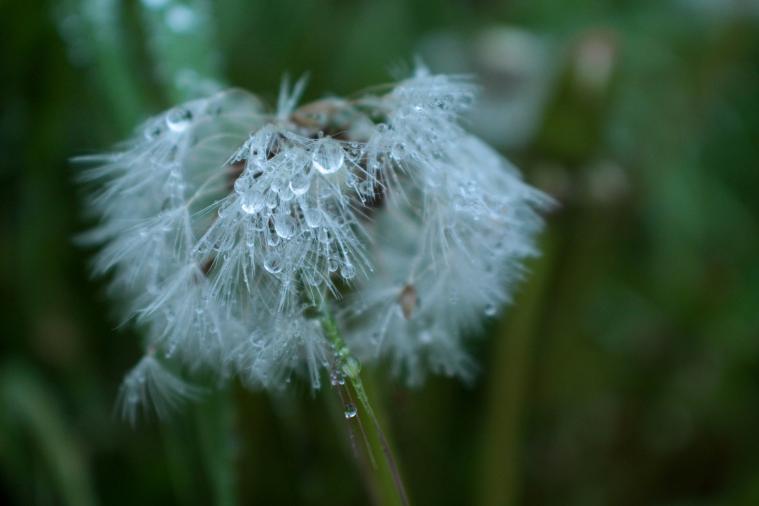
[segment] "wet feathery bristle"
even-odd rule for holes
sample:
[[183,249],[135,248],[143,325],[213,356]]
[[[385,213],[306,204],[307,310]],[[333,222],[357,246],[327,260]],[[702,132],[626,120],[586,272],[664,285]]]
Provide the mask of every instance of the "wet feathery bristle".
[[[534,235],[543,226],[537,211],[551,204],[547,197],[522,181],[517,170],[488,146],[462,129],[457,118],[473,101],[473,86],[464,78],[432,75],[420,67],[413,76],[379,93],[367,93],[350,99],[330,98],[297,106],[305,82],[283,87],[276,110],[270,110],[255,96],[237,89],[185,103],[147,121],[129,143],[119,152],[92,158],[97,164],[81,174],[91,191],[87,205],[99,222],[83,239],[102,246],[95,263],[95,273],[112,272],[112,291],[126,301],[124,314],[144,326],[151,367],[142,362],[126,380],[124,389],[141,384],[136,377],[174,360],[190,371],[210,371],[222,378],[237,376],[252,387],[283,388],[292,374],[303,374],[317,389],[332,352],[312,308],[315,303],[330,305],[349,347],[364,363],[388,359],[395,372],[411,382],[420,382],[429,371],[466,377],[475,368],[463,345],[484,318],[498,313],[522,273],[521,260],[535,254]],[[149,375],[169,388],[153,388],[149,401],[160,403],[160,392],[168,392],[172,405],[185,391],[173,373]],[[133,388],[124,398],[145,397],[145,389]]]

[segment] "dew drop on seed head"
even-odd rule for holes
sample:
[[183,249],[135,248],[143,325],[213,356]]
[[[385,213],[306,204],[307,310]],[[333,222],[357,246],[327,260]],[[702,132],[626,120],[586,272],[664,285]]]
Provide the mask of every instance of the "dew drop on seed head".
[[264,267],[266,271],[272,274],[278,274],[282,272],[282,264],[278,255],[274,253],[270,253],[264,261]]
[[265,196],[265,203],[266,207],[270,209],[274,209],[278,205],[279,201],[279,197],[276,193],[272,191],[268,191]]
[[344,415],[346,419],[351,419],[357,416],[357,410],[356,406],[351,403],[346,403],[345,406]]
[[233,187],[236,193],[240,195],[248,191],[250,184],[248,179],[242,177],[235,180]]
[[292,191],[289,186],[285,186],[281,188],[280,187],[279,196],[280,200],[284,202],[288,202],[292,200],[295,196],[295,195]]
[[314,228],[318,227],[321,223],[321,214],[318,209],[308,208],[304,208],[303,211],[303,215],[306,225],[310,228]]
[[291,238],[295,233],[295,228],[296,224],[294,220],[291,216],[284,214],[280,214],[275,217],[274,224],[275,231],[281,238],[286,240]]
[[397,143],[392,146],[391,151],[391,157],[396,160],[400,160],[405,156],[406,152],[406,147],[404,143]]
[[163,130],[159,124],[153,123],[147,126],[144,131],[145,138],[149,141],[156,140],[161,134]]
[[264,204],[264,198],[260,191],[252,191],[242,196],[241,201],[241,209],[247,214],[254,214],[258,212],[263,208]]
[[289,183],[289,187],[291,191],[294,195],[299,196],[305,194],[308,190],[310,186],[310,179],[305,173],[301,173],[294,176]]
[[274,247],[278,246],[281,242],[281,239],[279,235],[275,234],[269,234],[267,238],[267,245],[270,247]]
[[343,166],[344,160],[344,153],[340,144],[336,141],[332,139],[326,138],[318,143],[312,155],[312,163],[314,168],[322,174],[331,174],[337,172]]
[[341,267],[340,272],[341,275],[344,279],[349,280],[355,277],[356,271],[355,267],[351,263],[347,262]]
[[321,276],[317,273],[312,271],[304,271],[303,275],[306,283],[307,284],[314,287],[317,287],[321,285],[323,280]]
[[166,123],[169,129],[175,132],[182,132],[188,128],[192,120],[192,112],[188,109],[184,107],[178,107],[169,111],[166,116]]
[[318,241],[324,244],[328,244],[331,240],[329,231],[325,228],[321,228],[320,227],[317,233],[317,237]]

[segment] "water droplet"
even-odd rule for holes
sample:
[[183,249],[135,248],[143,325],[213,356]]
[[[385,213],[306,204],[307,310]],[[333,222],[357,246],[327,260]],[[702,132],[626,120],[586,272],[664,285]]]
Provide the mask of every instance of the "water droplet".
[[316,287],[320,286],[323,280],[319,273],[314,272],[306,269],[303,273],[304,280],[308,285]]
[[295,196],[295,195],[289,187],[290,186],[285,186],[281,188],[280,187],[279,195],[280,201],[284,202],[288,202],[292,201]]
[[268,191],[265,196],[265,204],[269,209],[273,209],[277,206],[279,202],[279,198],[277,194],[276,193],[272,191]]
[[311,208],[303,208],[303,214],[306,225],[310,228],[314,228],[318,227],[321,223],[321,214],[320,210]]
[[344,263],[340,270],[340,274],[344,279],[349,280],[356,276],[356,270],[352,263],[348,262]]
[[324,244],[328,244],[331,240],[330,234],[328,230],[327,229],[323,227],[319,229],[317,233],[317,237],[318,241]]
[[287,182],[282,179],[278,178],[276,178],[271,181],[270,185],[270,189],[275,193],[279,193],[282,188],[287,185]]
[[190,126],[193,116],[191,111],[184,107],[178,107],[169,111],[166,116],[166,123],[170,130],[177,132],[181,132],[185,130]]
[[281,273],[283,268],[282,263],[280,259],[280,255],[273,252],[268,254],[264,262],[264,267],[269,273],[273,274],[277,274]]
[[271,247],[275,247],[277,246],[281,243],[281,239],[279,235],[275,234],[269,234],[267,238],[267,245]]
[[357,416],[357,410],[356,406],[351,403],[346,403],[345,406],[344,415],[346,419],[351,419]]
[[304,172],[299,174],[295,175],[289,183],[289,187],[294,195],[299,196],[305,194],[308,190],[310,186],[310,179]]
[[293,218],[286,214],[280,214],[275,217],[274,223],[274,227],[276,232],[281,238],[286,240],[291,238],[295,233],[296,224]]
[[327,264],[329,272],[335,272],[338,270],[339,266],[339,262],[337,258],[333,257],[331,257],[330,259],[329,257]]
[[233,187],[235,191],[238,195],[242,195],[250,189],[250,181],[246,178],[241,177],[236,179],[234,183]]
[[157,139],[162,134],[163,130],[161,126],[156,122],[149,125],[145,128],[144,133],[145,137],[148,141],[152,141]]
[[312,157],[312,161],[314,168],[322,174],[331,174],[336,172],[343,166],[344,160],[344,153],[340,144],[335,140],[327,138],[319,142],[314,151]]
[[398,160],[402,159],[405,155],[406,151],[406,147],[404,143],[398,143],[393,145],[391,149],[391,155],[394,159]]
[[484,310],[485,315],[489,317],[493,317],[497,315],[498,309],[496,305],[492,303],[488,303],[490,304],[487,304]]
[[264,206],[264,197],[262,193],[254,190],[242,196],[241,201],[241,209],[247,214],[254,214],[259,212]]

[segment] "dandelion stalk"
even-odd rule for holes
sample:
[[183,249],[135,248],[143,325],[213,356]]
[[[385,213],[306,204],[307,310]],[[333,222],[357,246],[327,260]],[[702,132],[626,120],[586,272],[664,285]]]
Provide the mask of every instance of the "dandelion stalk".
[[[340,333],[335,321],[323,302],[321,324],[327,338],[334,348],[339,370],[349,381],[363,410],[372,423],[384,457],[390,471],[398,497],[404,506],[408,506],[409,502],[398,468],[397,463],[369,399],[360,376],[361,366],[359,361],[351,354]],[[359,418],[358,413],[352,404],[346,404],[346,418]],[[376,470],[376,464],[372,455],[372,448],[367,444],[367,448],[372,464]],[[362,434],[365,429],[361,428]]]

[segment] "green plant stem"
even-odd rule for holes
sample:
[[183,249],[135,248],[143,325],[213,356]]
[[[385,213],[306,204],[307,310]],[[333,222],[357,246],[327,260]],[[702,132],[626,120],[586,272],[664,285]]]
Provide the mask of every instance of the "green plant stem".
[[[347,378],[358,402],[365,415],[372,423],[374,437],[367,440],[369,458],[374,464],[373,452],[378,450],[382,452],[386,467],[375,468],[376,472],[379,476],[377,486],[382,504],[400,504],[408,506],[409,502],[400,474],[398,467],[387,438],[380,425],[378,417],[370,402],[360,374],[361,367],[359,361],[351,355],[350,351],[343,339],[335,322],[324,303],[322,303],[322,327],[326,337],[333,347],[335,351],[336,362],[335,366],[336,372]],[[365,434],[360,412],[349,418],[349,420],[355,420],[363,434]],[[391,494],[386,493],[390,485],[393,489]],[[345,409],[352,409],[347,404]]]

